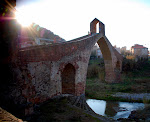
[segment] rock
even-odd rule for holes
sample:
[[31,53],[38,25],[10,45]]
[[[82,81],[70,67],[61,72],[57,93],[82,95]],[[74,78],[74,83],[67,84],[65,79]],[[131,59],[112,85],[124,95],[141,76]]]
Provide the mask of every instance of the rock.
[[17,122],[24,122],[22,120],[17,118],[13,115],[8,112],[0,107],[0,122],[4,121],[8,122],[12,121]]

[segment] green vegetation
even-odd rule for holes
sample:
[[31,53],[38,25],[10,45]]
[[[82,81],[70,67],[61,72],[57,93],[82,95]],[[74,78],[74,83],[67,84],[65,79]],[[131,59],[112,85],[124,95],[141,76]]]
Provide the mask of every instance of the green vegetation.
[[93,59],[95,60],[90,60],[89,63],[88,72],[87,73],[87,77],[88,79],[93,78],[98,78],[102,81],[106,80],[105,79],[105,73],[104,60],[102,59]]
[[[104,65],[103,63],[99,64],[98,61],[98,60],[93,61],[95,60],[90,61],[88,69],[86,87],[86,97],[91,98],[97,99],[114,100],[126,101],[130,101],[131,100],[119,99],[121,98],[112,97],[112,94],[114,94],[118,92],[127,93],[150,93],[150,61],[144,60],[142,59],[137,61],[137,62],[134,60],[124,59],[123,64],[123,70],[121,74],[122,80],[122,82],[120,83],[107,83],[104,79],[105,73],[104,69]],[[140,102],[145,102],[149,103],[150,101],[144,100],[142,101],[137,101]],[[102,74],[104,75],[101,75]]]

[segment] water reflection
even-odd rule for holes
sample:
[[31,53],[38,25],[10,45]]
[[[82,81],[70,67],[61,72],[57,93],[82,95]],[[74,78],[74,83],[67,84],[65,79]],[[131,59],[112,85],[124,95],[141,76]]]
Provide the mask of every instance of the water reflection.
[[116,115],[117,113],[117,108],[119,108],[119,104],[120,103],[116,102],[107,101],[106,105],[105,114],[106,115],[110,117],[112,117]]
[[92,111],[93,109],[95,113],[99,114],[104,116],[105,115],[106,101],[102,100],[89,99],[86,101],[88,105],[92,108]]
[[128,118],[128,117],[131,112],[131,111],[139,109],[142,109],[146,106],[142,103],[138,103],[122,102],[117,102],[107,101],[107,102],[103,100],[88,99],[87,102],[87,103],[95,112],[95,113],[105,116],[116,119],[121,118]]

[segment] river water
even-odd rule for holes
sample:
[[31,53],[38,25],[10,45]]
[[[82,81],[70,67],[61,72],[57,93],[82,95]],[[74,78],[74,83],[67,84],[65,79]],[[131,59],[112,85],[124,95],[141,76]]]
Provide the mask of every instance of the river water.
[[89,106],[91,107],[94,112],[100,115],[106,116],[110,118],[112,118],[116,120],[120,118],[128,118],[129,114],[130,116],[131,111],[139,109],[143,109],[145,108],[145,104],[141,103],[137,103],[125,102],[117,102],[107,101],[101,100],[91,99],[87,99],[87,101],[86,101]]

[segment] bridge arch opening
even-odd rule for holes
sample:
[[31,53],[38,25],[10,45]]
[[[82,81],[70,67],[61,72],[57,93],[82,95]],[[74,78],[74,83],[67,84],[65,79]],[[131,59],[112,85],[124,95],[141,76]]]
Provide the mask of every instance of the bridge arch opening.
[[62,94],[71,94],[75,95],[75,68],[72,64],[68,63],[70,64],[67,64],[62,72],[62,77],[61,75],[62,79]]
[[113,79],[113,73],[114,75],[113,71],[114,73],[113,68],[112,60],[111,49],[110,50],[109,46],[106,41],[104,37],[101,38],[97,41],[99,42],[97,42],[100,49],[101,50],[104,61],[104,65],[105,69],[104,74],[105,72],[105,81],[108,82],[114,82]]
[[[99,79],[100,81],[113,82],[115,81],[113,81],[114,73],[112,59],[111,48],[109,48],[109,45],[103,36],[102,38],[100,38],[97,42],[98,46],[97,44],[96,54],[95,58],[93,58],[91,57],[89,62],[87,75],[87,79],[92,78],[91,76],[92,76]],[[120,66],[119,61],[117,64],[119,68]],[[98,52],[99,50],[100,52],[100,53]],[[94,47],[93,50],[95,49]]]
[[112,60],[111,53],[111,52],[104,38],[100,38],[97,43],[102,53],[104,60],[108,60],[106,61],[111,60]]

